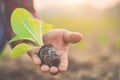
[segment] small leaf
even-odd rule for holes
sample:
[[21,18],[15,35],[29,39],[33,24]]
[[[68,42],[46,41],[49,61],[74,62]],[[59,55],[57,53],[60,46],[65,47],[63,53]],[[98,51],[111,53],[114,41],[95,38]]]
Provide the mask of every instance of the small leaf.
[[42,34],[45,34],[53,28],[53,25],[45,23],[46,22],[42,22]]
[[19,44],[12,49],[10,56],[13,58],[15,58],[21,56],[27,52],[30,48],[33,48],[33,46],[23,43]]

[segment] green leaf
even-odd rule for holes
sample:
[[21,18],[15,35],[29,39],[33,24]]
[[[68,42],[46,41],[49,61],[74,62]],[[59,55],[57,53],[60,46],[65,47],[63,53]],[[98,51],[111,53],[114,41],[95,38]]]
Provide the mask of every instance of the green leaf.
[[33,48],[33,46],[23,43],[19,44],[12,49],[10,56],[13,58],[15,58],[21,56],[27,52],[30,48]]
[[40,22],[40,21],[36,19],[32,19],[30,23],[31,27],[31,28],[35,33],[38,38],[39,38],[41,45],[43,45],[42,35],[46,33],[50,30],[51,30],[53,26],[44,22]]
[[53,25],[45,23],[46,22],[42,22],[42,34],[45,34],[53,28]]
[[32,19],[30,22],[30,26],[32,30],[33,30],[35,34],[39,39],[40,41],[40,21],[36,19]]
[[9,43],[11,43],[15,41],[22,40],[29,40],[35,42],[35,40],[31,38],[24,38],[17,36],[16,36],[10,40]]
[[34,19],[32,15],[26,10],[22,8],[16,8],[13,12],[11,18],[11,22],[12,28],[15,34],[23,39],[26,38],[24,39],[28,38],[26,39],[31,39],[32,38],[35,42],[36,43],[40,45],[40,44],[39,40],[35,34],[32,30],[30,26],[30,22],[33,18]]

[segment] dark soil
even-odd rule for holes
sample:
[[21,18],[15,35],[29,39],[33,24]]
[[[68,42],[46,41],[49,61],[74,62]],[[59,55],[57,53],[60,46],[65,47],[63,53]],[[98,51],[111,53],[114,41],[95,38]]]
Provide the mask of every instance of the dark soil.
[[39,51],[38,55],[40,58],[42,62],[42,64],[48,65],[49,67],[54,66],[58,67],[58,66],[60,62],[60,57],[57,55],[56,50],[55,50],[53,45],[52,44],[48,44],[43,46],[42,47]]

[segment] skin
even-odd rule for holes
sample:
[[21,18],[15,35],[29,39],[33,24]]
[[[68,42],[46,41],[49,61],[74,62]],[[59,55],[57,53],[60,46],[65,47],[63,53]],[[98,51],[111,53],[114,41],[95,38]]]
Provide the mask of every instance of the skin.
[[68,46],[69,48],[68,44],[71,43],[77,43],[82,40],[83,36],[83,35],[77,32],[71,32],[67,30],[61,29],[55,29],[50,31],[46,34],[42,36],[44,37],[43,38],[44,44],[51,44],[51,42],[54,46],[57,52],[57,53],[60,57],[60,65],[57,67],[53,66],[51,67],[47,67],[49,66],[42,64],[44,65],[41,65],[41,61],[39,57],[38,58],[37,54],[40,48],[35,48],[28,51],[28,54],[32,57],[33,61],[34,64],[39,65],[40,65],[40,69],[43,73],[47,73],[48,72],[53,75],[55,75],[59,73],[59,72],[63,72],[67,70],[68,64]]

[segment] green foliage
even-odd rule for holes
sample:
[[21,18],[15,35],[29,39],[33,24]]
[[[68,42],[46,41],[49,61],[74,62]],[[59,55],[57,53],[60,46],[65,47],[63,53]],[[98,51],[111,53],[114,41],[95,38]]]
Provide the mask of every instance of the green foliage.
[[11,22],[12,28],[14,32],[18,37],[19,35],[19,38],[24,39],[29,39],[33,41],[36,41],[34,42],[40,45],[39,40],[33,31],[30,27],[30,22],[33,18],[34,19],[32,15],[27,11],[26,10],[21,8],[17,8],[17,10],[16,8],[12,14],[11,18]]
[[14,47],[12,51],[11,50],[11,55],[9,55],[13,58],[19,57],[20,56],[26,53],[29,49],[33,48],[33,46],[23,43],[20,44],[19,43],[16,47],[15,45],[15,49]]
[[[23,39],[28,40],[29,40],[33,42],[39,46],[42,46],[43,44],[43,42],[42,35],[47,33],[48,31],[52,29],[52,26],[48,24],[38,20],[33,17],[32,14],[31,14],[26,10],[22,8],[16,8],[13,12],[11,17],[11,21],[12,29],[16,35],[14,38],[9,41],[10,43],[16,41],[21,40],[25,40]],[[31,49],[31,46],[26,44],[20,44],[16,46],[11,52],[11,57],[16,57],[20,56],[25,53],[26,53],[26,52],[30,47]]]

